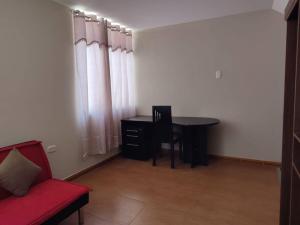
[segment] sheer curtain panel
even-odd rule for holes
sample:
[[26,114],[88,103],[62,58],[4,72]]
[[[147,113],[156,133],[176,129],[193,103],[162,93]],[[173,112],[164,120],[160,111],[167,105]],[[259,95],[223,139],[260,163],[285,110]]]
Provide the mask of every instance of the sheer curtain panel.
[[133,73],[133,62],[132,39],[132,35],[123,28],[121,30],[120,26],[113,26],[108,22],[108,37],[109,55],[109,59],[111,82],[112,104],[113,117],[114,125],[114,132],[118,133],[116,142],[121,142],[120,124],[119,121],[123,118],[127,118],[135,115],[135,101]]
[[[104,154],[113,148],[118,147],[121,142],[120,133],[120,119],[135,115],[133,68],[132,44],[131,46],[132,37],[130,33],[120,29],[113,31],[119,33],[120,37],[125,36],[119,39],[113,39],[112,30],[113,27],[104,19],[99,20],[95,17],[88,17],[79,12],[74,12],[74,19],[75,54],[76,64],[76,94],[78,117],[78,122],[80,126],[81,139],[84,155],[89,155]],[[120,52],[120,57],[115,57],[115,51]]]

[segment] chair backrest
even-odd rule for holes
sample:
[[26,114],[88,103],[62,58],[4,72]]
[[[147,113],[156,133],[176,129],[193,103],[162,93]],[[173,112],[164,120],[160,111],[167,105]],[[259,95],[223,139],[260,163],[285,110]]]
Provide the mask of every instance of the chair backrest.
[[171,106],[153,106],[152,109],[152,113],[153,123],[155,131],[156,136],[160,141],[164,142],[170,142],[170,141],[172,138],[172,131],[173,127],[172,122],[172,117]]
[[[42,172],[39,175],[35,183],[35,184],[40,183],[48,179],[51,179],[52,177],[51,169],[46,155],[42,145],[40,141],[30,141],[23,143],[9,146],[0,148],[0,164],[6,157],[11,150],[15,148],[19,150],[20,153],[40,167],[42,168]],[[11,194],[0,187],[0,200],[5,198],[9,196]]]

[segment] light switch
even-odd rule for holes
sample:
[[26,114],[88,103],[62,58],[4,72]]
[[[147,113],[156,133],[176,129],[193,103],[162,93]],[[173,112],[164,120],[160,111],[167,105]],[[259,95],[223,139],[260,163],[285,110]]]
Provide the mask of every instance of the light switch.
[[51,145],[47,147],[47,153],[52,153],[57,151],[57,146],[55,145]]
[[222,77],[222,71],[218,70],[217,72],[216,70],[216,79],[221,79]]

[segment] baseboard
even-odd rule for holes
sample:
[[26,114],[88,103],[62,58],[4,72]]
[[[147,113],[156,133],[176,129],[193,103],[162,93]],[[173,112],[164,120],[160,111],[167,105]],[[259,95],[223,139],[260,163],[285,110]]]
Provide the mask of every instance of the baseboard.
[[70,181],[71,181],[87,173],[92,170],[104,165],[118,157],[121,153],[122,152],[117,152],[116,154],[96,164],[86,168],[66,178],[63,180]]
[[224,156],[212,154],[210,154],[210,157],[217,158],[232,160],[239,161],[249,162],[256,163],[264,165],[269,165],[279,167],[281,166],[281,163],[279,162],[270,161],[260,160],[245,158],[234,157],[228,156]]
[[[224,156],[212,154],[208,155],[213,158],[216,158],[229,160],[240,161],[256,163],[264,165],[269,165],[278,167],[282,166],[280,162],[276,162],[270,161],[260,160],[245,158],[234,157],[228,156]],[[120,156],[121,152],[117,152],[116,154],[96,164],[82,170],[64,179],[65,180],[67,181],[71,181],[85,174],[94,169],[104,165],[111,161]]]

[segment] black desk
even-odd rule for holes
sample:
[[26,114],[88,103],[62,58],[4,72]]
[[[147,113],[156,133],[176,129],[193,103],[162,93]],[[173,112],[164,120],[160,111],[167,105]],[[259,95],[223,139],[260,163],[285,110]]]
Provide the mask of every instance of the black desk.
[[[212,126],[216,125],[221,122],[217,119],[212,118],[194,117],[172,117],[173,125],[182,131],[183,137],[183,161],[187,163],[191,163],[193,167],[195,164],[208,165],[207,142],[207,136],[208,128]],[[122,148],[124,155],[128,157],[137,159],[146,160],[150,158],[152,150],[152,116],[138,116],[131,118],[122,120],[122,141],[123,143]]]

